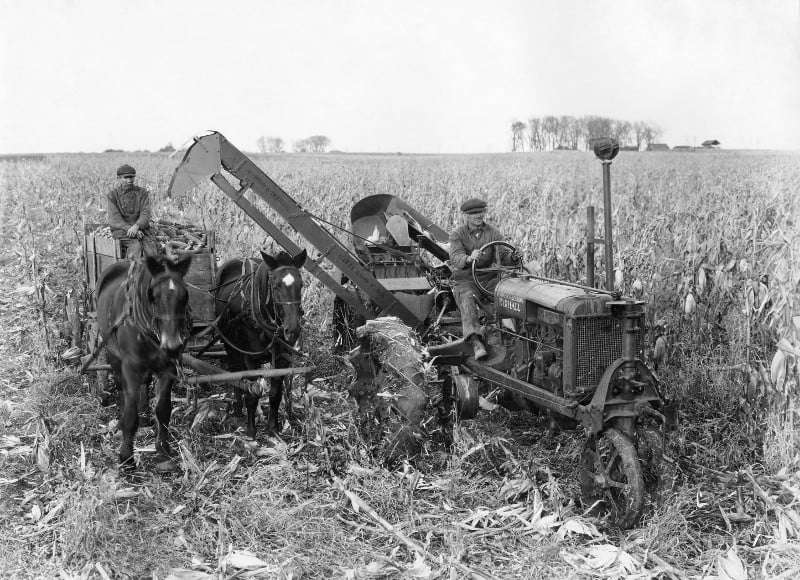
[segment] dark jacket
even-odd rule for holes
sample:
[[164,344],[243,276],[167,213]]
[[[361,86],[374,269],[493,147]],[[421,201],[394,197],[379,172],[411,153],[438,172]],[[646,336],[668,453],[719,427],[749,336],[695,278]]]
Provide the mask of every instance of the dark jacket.
[[[485,222],[481,227],[470,232],[469,225],[462,225],[449,235],[450,253],[450,263],[453,270],[453,281],[472,280],[471,273],[472,263],[466,263],[467,256],[475,250],[492,241],[505,240],[498,229]],[[490,266],[494,263],[495,255],[491,251],[476,260],[476,268],[485,268]],[[510,263],[507,256],[510,252],[507,247],[495,247],[495,251],[500,253],[501,263]]]
[[149,192],[145,189],[132,184],[120,184],[111,190],[107,196],[107,218],[114,238],[122,238],[127,237],[127,229],[135,223],[139,225],[140,230],[146,230],[149,226],[151,215],[151,206]]

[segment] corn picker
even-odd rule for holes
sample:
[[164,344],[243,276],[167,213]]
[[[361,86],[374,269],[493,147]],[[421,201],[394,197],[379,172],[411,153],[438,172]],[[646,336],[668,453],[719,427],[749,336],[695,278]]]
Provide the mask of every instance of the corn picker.
[[[535,276],[523,267],[491,267],[498,279],[492,290],[481,285],[473,264],[473,276],[484,294],[483,317],[490,357],[478,362],[461,336],[460,317],[452,296],[447,233],[397,196],[376,194],[356,202],[350,213],[352,248],[346,246],[320,224],[325,221],[305,210],[250,159],[217,132],[195,138],[174,175],[169,190],[175,196],[209,179],[291,255],[302,249],[245,196],[251,190],[319,252],[304,266],[334,293],[334,324],[339,345],[349,348],[359,383],[375,382],[380,365],[354,330],[372,318],[396,316],[417,333],[438,373],[438,381],[461,418],[472,418],[478,410],[479,393],[486,387],[499,388],[511,398],[583,428],[587,439],[578,470],[585,504],[603,509],[613,523],[625,527],[636,524],[644,508],[647,484],[662,474],[662,438],[668,416],[656,375],[644,364],[644,302],[623,296],[614,289],[611,216],[610,164],[620,148],[613,140],[598,141],[593,150],[602,163],[604,190],[604,239],[595,239],[593,208],[587,208],[587,286]],[[605,245],[605,288],[594,288],[594,255],[596,242]],[[342,273],[338,280],[322,267],[325,259]],[[506,242],[493,242],[482,249],[489,252],[498,244],[516,249]],[[239,181],[237,187],[222,174],[222,169]]]

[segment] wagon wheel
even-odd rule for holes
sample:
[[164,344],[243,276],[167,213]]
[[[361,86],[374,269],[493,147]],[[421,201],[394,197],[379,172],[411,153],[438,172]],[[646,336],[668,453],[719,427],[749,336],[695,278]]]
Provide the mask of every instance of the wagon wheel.
[[[101,366],[107,364],[107,359],[105,350],[101,344],[99,328],[96,318],[91,318],[86,326],[87,340],[91,353],[94,357],[94,365]],[[108,387],[108,380],[109,372],[106,370],[96,370],[96,381],[92,388],[92,394],[101,397]],[[95,355],[97,348],[101,350]]]
[[[472,278],[477,288],[485,295],[491,295],[492,291],[483,285],[480,280],[479,273],[488,273],[492,272],[496,274],[499,280],[502,275],[509,272],[521,271],[521,264],[513,266],[504,266],[497,264],[487,268],[476,268],[476,262],[473,261],[471,267]],[[499,240],[489,242],[480,248],[481,254],[489,249],[493,251],[495,246],[502,246],[508,248],[514,253],[518,253],[517,247],[505,241]]]
[[470,419],[475,417],[478,411],[479,405],[479,394],[478,383],[472,376],[464,374],[453,374],[452,378],[453,382],[453,397],[458,418],[461,419]]
[[349,351],[355,347],[358,343],[358,338],[356,334],[356,328],[365,322],[353,309],[353,308],[338,296],[334,298],[332,319],[335,343],[334,349],[340,351]]
[[637,452],[632,441],[615,428],[609,428],[598,437],[592,437],[586,444],[580,460],[580,478],[584,504],[589,505],[596,505],[607,512],[609,521],[623,528],[632,527],[638,520],[641,514],[644,502],[644,485]]

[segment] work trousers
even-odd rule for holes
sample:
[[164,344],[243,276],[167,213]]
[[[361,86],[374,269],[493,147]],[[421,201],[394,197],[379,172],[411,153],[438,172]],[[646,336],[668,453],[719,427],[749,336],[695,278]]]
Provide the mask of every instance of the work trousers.
[[479,320],[480,313],[478,305],[478,300],[479,292],[474,281],[456,281],[453,287],[453,294],[460,312],[461,316],[463,335],[464,340],[468,340],[473,336],[482,336],[482,329]]
[[123,257],[130,260],[137,260],[142,259],[145,255],[155,256],[159,254],[159,246],[155,238],[145,233],[142,239],[130,238],[121,238],[120,240],[123,251]]

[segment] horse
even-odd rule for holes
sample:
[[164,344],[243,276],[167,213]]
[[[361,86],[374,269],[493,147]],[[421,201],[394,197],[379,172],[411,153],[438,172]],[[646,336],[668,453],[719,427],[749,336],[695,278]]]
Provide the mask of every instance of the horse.
[[[274,257],[262,251],[262,260],[233,259],[224,263],[217,274],[215,297],[218,334],[225,346],[227,367],[230,371],[253,370],[268,362],[275,368],[286,368],[290,366],[293,346],[300,337],[303,311],[301,306],[302,278],[299,270],[305,262],[308,254],[303,250],[294,257],[282,251]],[[272,435],[279,433],[278,413],[283,391],[283,377],[272,377],[270,381],[269,400],[270,410],[267,422],[267,432]],[[245,434],[254,439],[256,433],[255,420],[260,395],[237,388],[235,392],[236,402],[234,409],[240,413],[242,393],[247,411]]]
[[139,422],[137,404],[141,391],[146,388],[152,375],[156,374],[158,399],[155,411],[158,427],[156,437],[156,451],[166,469],[173,469],[168,428],[171,412],[171,390],[176,378],[176,362],[182,351],[191,326],[187,288],[183,279],[191,265],[191,255],[186,255],[174,261],[164,256],[147,256],[141,261],[120,261],[103,270],[96,287],[97,319],[103,343],[107,349],[108,361],[123,393],[120,425],[123,437],[119,453],[120,466],[125,469],[133,468],[133,446]]

